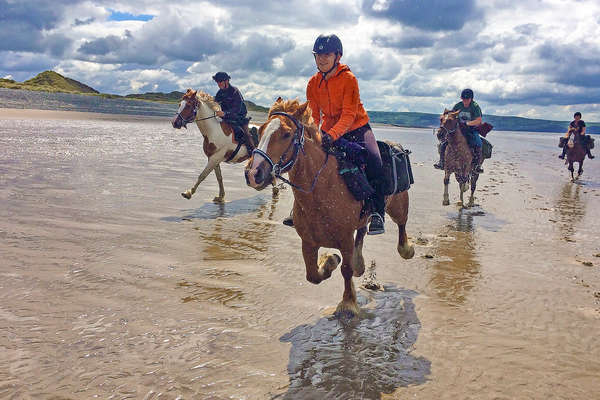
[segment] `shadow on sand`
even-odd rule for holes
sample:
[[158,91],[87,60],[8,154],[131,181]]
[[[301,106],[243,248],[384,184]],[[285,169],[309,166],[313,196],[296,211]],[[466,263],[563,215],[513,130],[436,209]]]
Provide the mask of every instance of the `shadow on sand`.
[[275,398],[292,399],[380,399],[383,393],[392,393],[399,387],[424,383],[430,372],[430,361],[410,354],[413,344],[416,342],[421,325],[414,308],[413,298],[418,294],[413,291],[386,286],[385,291],[371,292],[363,292],[369,297],[359,296],[359,302],[362,310],[361,317],[349,321],[332,317],[322,318],[313,325],[300,325],[279,339],[283,342],[292,343],[288,371],[290,381],[288,391]]

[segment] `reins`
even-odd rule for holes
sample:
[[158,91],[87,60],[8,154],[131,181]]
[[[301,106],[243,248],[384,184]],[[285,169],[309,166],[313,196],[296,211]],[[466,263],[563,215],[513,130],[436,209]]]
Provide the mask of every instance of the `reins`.
[[[326,153],[326,157],[324,162],[316,174],[309,190],[304,189],[285,178],[281,174],[289,171],[293,166],[297,160],[300,150],[304,154],[306,154],[304,150],[304,125],[300,123],[296,118],[291,115],[284,112],[274,112],[269,115],[280,115],[288,118],[293,122],[296,127],[293,140],[283,153],[277,163],[274,163],[273,161],[267,153],[258,148],[254,149],[252,155],[256,153],[262,156],[270,165],[272,169],[272,175],[287,184],[304,193],[312,193],[315,187],[321,173],[327,164],[329,153]],[[288,152],[293,145],[293,153],[287,162],[283,163]]]

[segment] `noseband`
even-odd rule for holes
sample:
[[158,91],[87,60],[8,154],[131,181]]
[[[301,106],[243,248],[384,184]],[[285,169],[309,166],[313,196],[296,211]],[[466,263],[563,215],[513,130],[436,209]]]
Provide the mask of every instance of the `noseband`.
[[[304,155],[304,143],[305,139],[304,134],[304,125],[299,122],[294,116],[284,112],[272,112],[270,116],[279,115],[284,116],[292,121],[296,127],[293,139],[281,156],[278,162],[274,163],[270,156],[265,152],[258,148],[253,150],[252,155],[257,154],[261,155],[270,165],[272,169],[272,175],[293,187],[305,193],[311,193],[314,189],[316,183],[319,176],[326,164],[328,159],[329,153],[326,153],[326,158],[324,163],[316,175],[311,186],[311,190],[306,190],[296,185],[284,178],[281,174],[288,172],[296,162],[300,149]],[[293,146],[293,152],[290,158],[284,162],[285,159],[288,152]]]
[[[196,99],[193,106],[193,110],[191,116],[187,118],[185,118],[181,115],[181,111],[176,114],[178,119],[181,119],[183,128],[184,126],[185,128],[187,124],[195,121],[198,109],[198,102]],[[188,100],[184,100],[187,104]]]

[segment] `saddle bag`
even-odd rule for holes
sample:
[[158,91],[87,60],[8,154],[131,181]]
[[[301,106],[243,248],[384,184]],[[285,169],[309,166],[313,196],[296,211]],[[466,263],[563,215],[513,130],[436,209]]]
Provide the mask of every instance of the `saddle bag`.
[[493,145],[486,139],[482,137],[481,139],[482,141],[482,153],[483,159],[488,159],[492,157],[492,155]]
[[559,138],[559,143],[558,147],[561,148],[563,148],[566,144],[568,139],[564,136]]
[[490,124],[486,122],[482,124],[476,129],[480,135],[480,136],[485,137],[493,128],[494,127]]
[[588,139],[587,142],[588,149],[593,150],[595,146],[594,143],[595,139],[589,135],[586,135]]
[[349,190],[357,201],[362,201],[368,199],[375,191],[373,187],[369,183],[365,173],[361,167],[344,158],[336,157],[338,160],[339,173],[344,181]]
[[377,141],[383,164],[384,178],[384,182],[383,186],[385,195],[395,194],[409,189],[411,184],[415,184],[409,157],[410,151],[403,149],[401,145],[395,143],[387,142]]

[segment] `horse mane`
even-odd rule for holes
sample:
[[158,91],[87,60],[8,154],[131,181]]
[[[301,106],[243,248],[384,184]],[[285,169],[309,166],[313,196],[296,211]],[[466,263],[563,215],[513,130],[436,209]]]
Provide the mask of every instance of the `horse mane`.
[[213,97],[209,94],[200,90],[196,91],[188,88],[186,92],[182,97],[182,99],[187,100],[191,99],[195,96],[197,99],[206,104],[214,111],[222,111],[220,104],[215,101]]
[[305,125],[305,132],[309,138],[318,138],[320,141],[320,135],[312,117],[312,112],[309,105],[307,105],[303,112],[299,114],[298,112],[302,105],[298,99],[282,100],[280,96],[269,110],[268,117],[270,117],[273,112],[284,112],[297,118],[299,122]]

